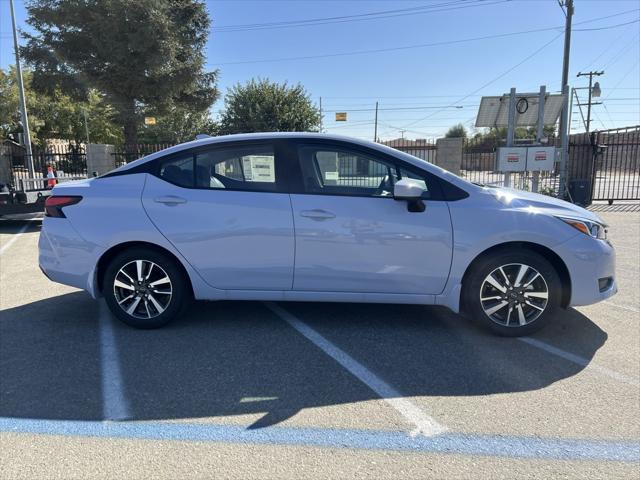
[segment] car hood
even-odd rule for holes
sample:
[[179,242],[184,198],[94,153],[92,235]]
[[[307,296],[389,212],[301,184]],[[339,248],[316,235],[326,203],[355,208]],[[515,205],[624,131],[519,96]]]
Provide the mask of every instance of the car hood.
[[560,199],[544,195],[508,188],[486,188],[500,202],[513,208],[536,208],[553,215],[565,216],[575,218],[580,218],[603,224],[605,223],[594,213],[584,208]]

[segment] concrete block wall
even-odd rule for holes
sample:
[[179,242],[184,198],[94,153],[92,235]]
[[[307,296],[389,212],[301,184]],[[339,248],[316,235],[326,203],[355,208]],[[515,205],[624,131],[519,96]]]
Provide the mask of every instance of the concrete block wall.
[[441,138],[436,141],[437,152],[435,164],[442,168],[457,175],[460,173],[460,167],[462,158],[463,142],[463,138]]
[[87,147],[87,176],[92,177],[95,171],[99,175],[104,174],[116,168],[116,160],[114,155],[115,149],[113,145],[95,144],[89,144]]

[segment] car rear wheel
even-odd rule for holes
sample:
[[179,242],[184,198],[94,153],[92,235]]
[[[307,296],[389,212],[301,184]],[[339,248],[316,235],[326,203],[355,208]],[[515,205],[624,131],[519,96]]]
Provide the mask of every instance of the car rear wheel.
[[112,313],[126,324],[136,328],[148,329],[161,327],[176,317],[188,303],[188,291],[186,281],[182,272],[171,258],[162,253],[140,248],[133,248],[120,253],[110,263],[105,272],[103,292],[107,303]]
[[560,278],[552,265],[542,256],[534,252],[525,250],[495,253],[480,260],[473,268],[463,287],[466,311],[473,319],[499,335],[508,336],[518,336],[530,334],[540,329],[552,320],[560,306],[562,287]]

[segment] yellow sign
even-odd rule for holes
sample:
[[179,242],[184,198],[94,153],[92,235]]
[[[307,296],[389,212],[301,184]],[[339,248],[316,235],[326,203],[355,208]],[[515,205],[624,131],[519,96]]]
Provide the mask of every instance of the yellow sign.
[[339,112],[335,114],[335,121],[347,121],[347,112]]
[[144,121],[145,125],[156,125],[156,118],[154,117],[145,117]]

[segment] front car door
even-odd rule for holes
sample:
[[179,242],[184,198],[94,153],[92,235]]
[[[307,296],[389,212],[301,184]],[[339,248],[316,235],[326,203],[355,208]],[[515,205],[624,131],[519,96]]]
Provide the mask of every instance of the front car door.
[[159,159],[153,175],[148,176],[143,194],[143,205],[154,224],[211,286],[221,289],[260,290],[290,290],[292,286],[294,255],[294,237],[291,207],[277,141],[256,143],[213,144]]
[[[300,140],[295,147],[301,183],[293,186],[291,198],[296,235],[296,255],[293,290],[298,291],[318,291],[417,294],[440,294],[448,278],[452,255],[452,227],[447,202],[430,199],[438,187],[437,182],[420,169],[377,151],[338,142],[320,142],[306,143]],[[406,201],[395,201],[392,195],[394,182],[403,176],[425,181],[424,202],[427,206],[423,212],[409,212]]]

